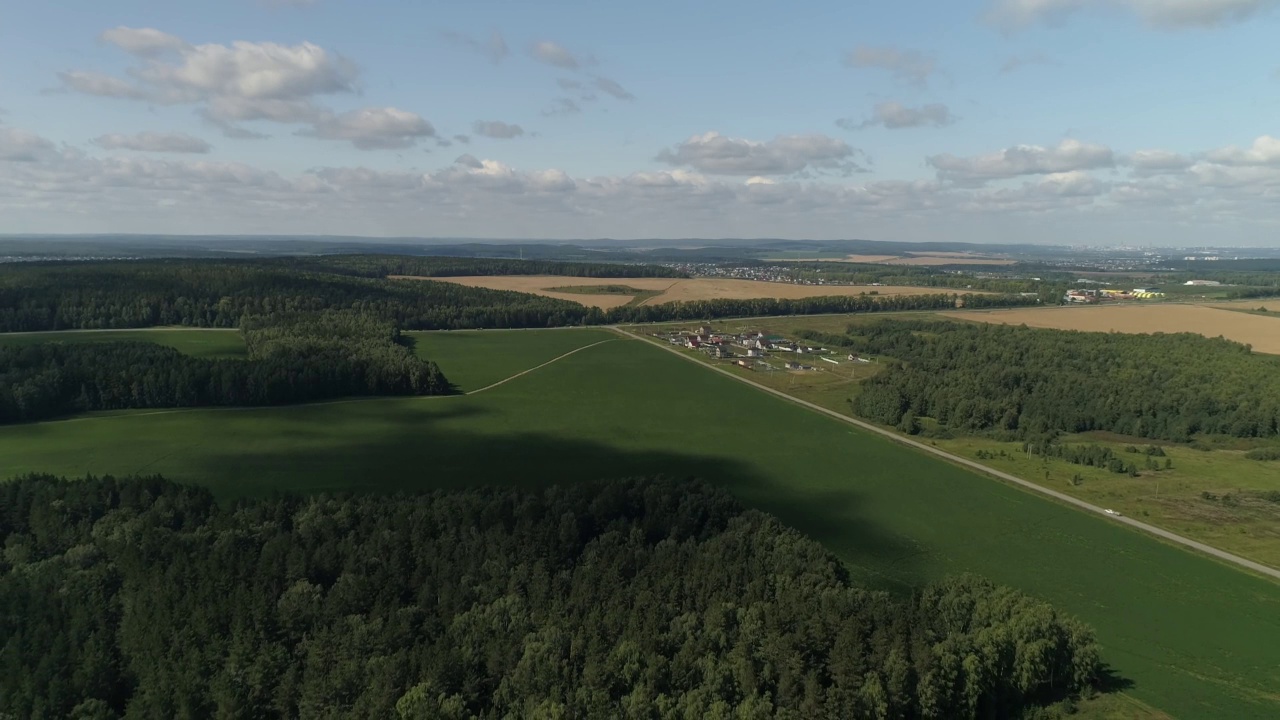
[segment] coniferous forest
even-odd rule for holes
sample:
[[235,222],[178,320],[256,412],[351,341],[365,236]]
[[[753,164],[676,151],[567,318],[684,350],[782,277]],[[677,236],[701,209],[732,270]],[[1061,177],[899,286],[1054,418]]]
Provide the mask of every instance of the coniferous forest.
[[414,495],[279,496],[219,505],[207,491],[152,478],[62,480],[31,476],[0,485],[0,716],[62,718],[349,717],[372,718],[1008,718],[1087,689],[1100,672],[1092,631],[1039,601],[971,577],[947,580],[902,597],[859,589],[834,557],[811,541],[705,485],[653,479],[528,491],[482,489]]
[[1016,295],[957,295],[954,291],[920,296],[819,297],[800,299],[714,300],[619,308],[603,311],[572,302],[529,294],[467,287],[451,283],[385,279],[383,273],[433,276],[552,272],[603,278],[670,276],[669,268],[638,265],[580,264],[484,259],[339,256],[313,259],[173,260],[29,263],[0,265],[0,332],[151,327],[155,326],[238,327],[246,316],[271,320],[309,311],[354,310],[394,322],[402,330],[545,327],[713,318],[736,316],[940,309],[955,307],[958,297],[966,307],[999,307],[1034,304],[1037,300]]
[[1198,433],[1244,437],[1274,437],[1280,430],[1280,358],[1252,353],[1247,345],[1191,334],[1130,334],[1065,331],[963,322],[896,320],[851,326],[847,335],[825,338],[864,352],[886,355],[895,361],[867,382],[854,400],[855,413],[887,424],[900,425],[905,417],[932,417],[943,427],[968,432],[988,432],[1015,438],[1039,439],[1048,435],[1100,430],[1131,436],[1185,442]]
[[86,411],[144,408],[277,405],[359,395],[428,395],[448,393],[451,386],[435,364],[421,359],[399,341],[399,333],[392,323],[354,312],[326,312],[273,319],[245,318],[243,331],[248,351],[248,359],[196,359],[169,347],[146,342],[62,343],[56,342],[0,347],[0,423],[27,422]]

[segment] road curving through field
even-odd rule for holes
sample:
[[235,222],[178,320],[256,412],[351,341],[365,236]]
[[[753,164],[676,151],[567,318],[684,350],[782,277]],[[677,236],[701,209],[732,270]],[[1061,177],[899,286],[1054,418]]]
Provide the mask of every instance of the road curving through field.
[[1162,539],[1194,550],[1276,580],[1280,580],[1280,570],[1228,552],[1153,525],[1127,517],[1109,514],[1104,508],[938,448],[928,444],[902,436],[868,422],[842,414],[755,382],[722,368],[702,362],[674,348],[652,342],[615,325],[611,329],[633,340],[641,341],[672,353],[688,361],[785,400],[889,439],[900,444],[929,453],[951,462],[1101,516],[1113,522],[1124,524]]

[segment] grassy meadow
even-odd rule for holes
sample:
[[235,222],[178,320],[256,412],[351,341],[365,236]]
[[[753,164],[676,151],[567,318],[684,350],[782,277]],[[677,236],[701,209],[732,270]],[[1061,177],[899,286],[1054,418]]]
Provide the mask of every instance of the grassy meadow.
[[[1132,684],[1125,694],[1177,717],[1239,718],[1280,716],[1280,586],[897,445],[706,371],[644,341],[620,339],[587,349],[487,392],[471,396],[377,399],[278,408],[129,413],[0,428],[0,466],[5,476],[40,470],[66,475],[149,472],[207,485],[223,498],[283,491],[400,490],[456,487],[495,482],[527,486],[649,474],[705,477],[816,538],[847,562],[854,574],[878,586],[900,591],[945,575],[972,571],[1037,595],[1093,624],[1114,672]],[[609,336],[603,330],[415,334],[419,353],[432,358],[461,389],[475,389]]]

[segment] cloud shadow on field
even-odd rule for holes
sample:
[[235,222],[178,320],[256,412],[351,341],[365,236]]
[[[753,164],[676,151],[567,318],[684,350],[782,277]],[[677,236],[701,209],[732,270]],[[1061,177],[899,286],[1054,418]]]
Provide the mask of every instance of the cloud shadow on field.
[[887,589],[904,590],[927,580],[915,563],[920,554],[915,543],[889,530],[862,511],[861,497],[854,490],[818,493],[793,489],[740,460],[678,452],[629,450],[598,442],[561,437],[535,431],[477,433],[455,427],[458,420],[483,421],[492,413],[479,407],[426,398],[425,403],[447,402],[452,406],[424,412],[413,403],[352,403],[340,413],[289,412],[278,426],[279,443],[257,443],[252,447],[238,447],[233,443],[207,442],[191,460],[191,478],[170,477],[177,482],[193,481],[208,485],[220,499],[266,495],[276,491],[304,493],[344,491],[369,492],[427,491],[493,484],[535,490],[552,485],[651,476],[706,480],[731,492],[747,506],[767,512],[828,547],[850,565],[855,576],[868,576]]

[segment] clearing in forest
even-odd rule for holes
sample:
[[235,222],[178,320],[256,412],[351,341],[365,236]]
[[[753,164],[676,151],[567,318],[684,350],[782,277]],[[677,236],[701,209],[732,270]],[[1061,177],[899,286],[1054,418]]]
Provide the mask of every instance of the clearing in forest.
[[1194,333],[1209,337],[1221,336],[1229,340],[1252,345],[1254,351],[1280,355],[1280,318],[1269,317],[1198,305],[1170,304],[1127,304],[1080,307],[1043,307],[957,313],[945,312],[940,314],[965,320],[1064,330],[1133,333]]
[[615,293],[589,294],[565,289],[575,287],[619,286],[656,294],[636,304],[651,305],[671,302],[722,299],[742,300],[772,298],[777,299],[799,299],[824,296],[895,295],[929,295],[979,292],[937,287],[846,285],[807,285],[720,278],[673,279],[669,278],[632,278],[606,279],[586,277],[540,276],[483,276],[416,278],[395,276],[391,279],[410,279],[450,282],[473,287],[529,293],[571,301],[605,309],[631,304],[635,296]]

